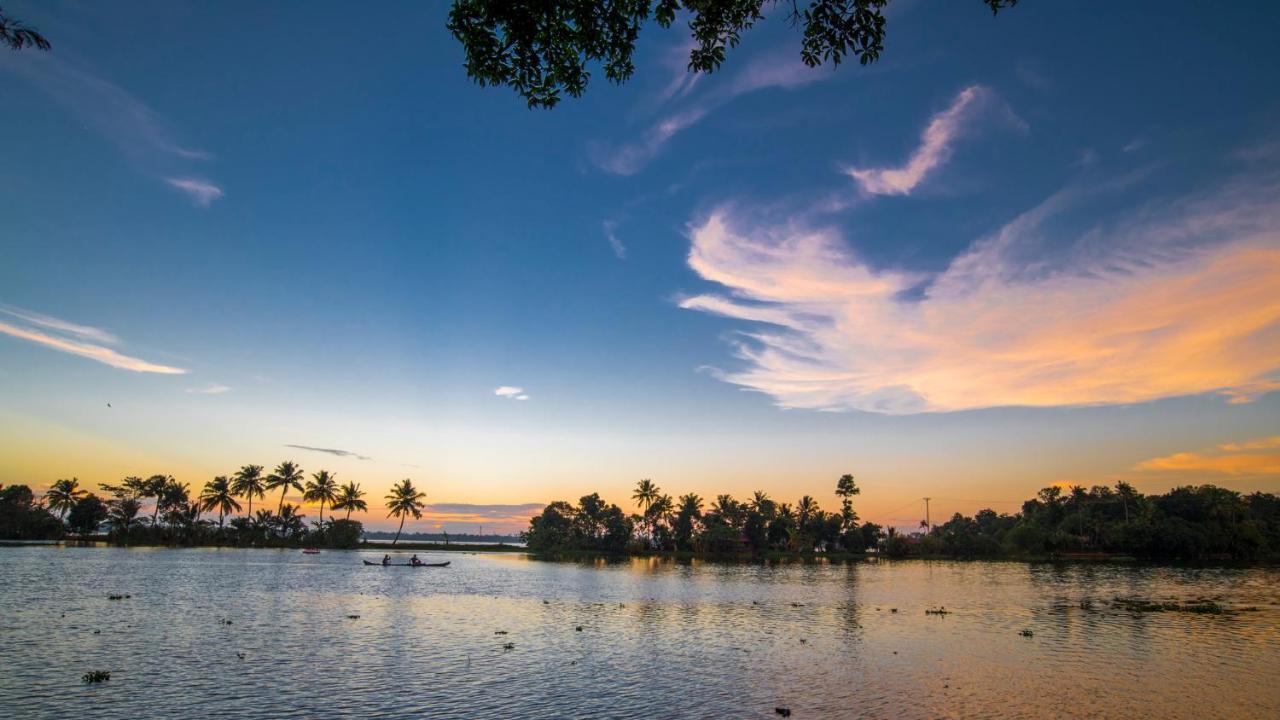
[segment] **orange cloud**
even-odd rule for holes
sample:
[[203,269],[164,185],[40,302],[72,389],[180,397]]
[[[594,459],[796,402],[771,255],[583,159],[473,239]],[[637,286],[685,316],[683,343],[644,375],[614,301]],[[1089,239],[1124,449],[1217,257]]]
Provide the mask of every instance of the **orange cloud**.
[[1181,452],[1144,461],[1135,466],[1135,470],[1154,472],[1206,472],[1233,475],[1280,475],[1280,435],[1238,443],[1226,443],[1206,452]]
[[1254,184],[1154,207],[1089,234],[1051,257],[1043,257],[1047,220],[1091,194],[1116,190],[1108,187],[1064,191],[975,244],[937,275],[875,269],[856,257],[836,230],[754,223],[725,208],[691,229],[690,267],[705,279],[725,287],[728,292],[687,297],[681,307],[757,323],[733,348],[746,367],[717,374],[721,379],[772,396],[780,407],[826,410],[858,410],[896,414],[1006,406],[1070,406],[1143,402],[1170,397],[1219,391],[1239,403],[1280,388],[1275,379],[1280,353],[1280,183]]

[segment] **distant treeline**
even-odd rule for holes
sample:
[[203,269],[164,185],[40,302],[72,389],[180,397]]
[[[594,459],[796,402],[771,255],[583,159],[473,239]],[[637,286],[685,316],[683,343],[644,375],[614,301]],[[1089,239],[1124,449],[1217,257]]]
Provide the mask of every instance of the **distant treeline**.
[[836,483],[842,506],[839,512],[826,512],[808,495],[794,505],[774,501],[761,491],[745,502],[722,494],[706,507],[701,497],[691,493],[674,500],[645,479],[633,495],[642,512],[632,515],[594,494],[582,497],[576,505],[562,501],[553,502],[531,521],[524,538],[530,550],[542,552],[585,551],[608,552],[674,551],[713,554],[761,554],[769,552],[879,552],[889,556],[1040,557],[1064,553],[1109,553],[1151,558],[1206,559],[1255,559],[1280,555],[1280,499],[1268,493],[1243,494],[1214,486],[1180,487],[1160,495],[1142,495],[1126,482],[1109,487],[1044,488],[1014,516],[986,509],[969,518],[958,513],[945,523],[906,535],[870,522],[860,523],[850,499],[860,491],[849,474]]
[[1071,487],[1065,492],[1057,486],[1043,489],[1015,515],[998,514],[988,508],[969,518],[957,513],[948,521],[932,528],[916,545],[904,548],[909,552],[971,557],[1010,554],[1043,554],[1081,552],[1098,552],[1154,558],[1202,559],[1254,559],[1280,556],[1280,497],[1259,491],[1248,495],[1211,485],[1177,487],[1163,494],[1143,495],[1123,481],[1115,486]]
[[[455,534],[444,532],[435,533],[418,532],[414,533],[402,533],[399,538],[408,542],[482,543],[517,543],[522,541],[519,535],[507,535],[460,533]],[[396,533],[385,531],[366,531],[364,537],[368,540],[384,540],[393,538]]]
[[[105,529],[109,540],[119,544],[144,544],[355,547],[363,536],[363,524],[349,519],[351,512],[368,510],[364,492],[356,482],[339,486],[333,473],[321,469],[308,479],[294,462],[282,462],[268,475],[259,465],[246,465],[231,476],[218,476],[207,482],[194,498],[189,485],[167,475],[124,478],[118,485],[100,484],[101,497],[80,487],[78,478],[60,479],[39,499],[26,485],[0,486],[0,539],[32,540],[95,536]],[[401,530],[407,517],[420,518],[425,496],[407,478],[394,485],[385,499],[389,517],[399,517]],[[299,505],[284,502],[289,490],[301,491],[305,501],[319,503],[319,518],[308,525]],[[253,510],[253,500],[278,489],[281,493],[276,510]],[[346,510],[346,518],[324,517],[325,508],[335,511]]]

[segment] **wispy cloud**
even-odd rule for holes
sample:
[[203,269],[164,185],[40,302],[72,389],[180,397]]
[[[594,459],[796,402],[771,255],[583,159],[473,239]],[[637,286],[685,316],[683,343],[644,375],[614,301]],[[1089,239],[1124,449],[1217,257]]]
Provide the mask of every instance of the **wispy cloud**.
[[349,457],[364,461],[372,460],[372,458],[350,451],[341,449],[317,447],[297,444],[286,444],[283,446],[307,451],[327,454],[339,457]]
[[1092,229],[1053,255],[1042,247],[1050,219],[1108,188],[1067,189],[972,246],[938,274],[873,268],[850,251],[836,229],[753,222],[724,207],[691,229],[690,267],[702,277],[727,288],[727,294],[703,294],[682,300],[681,307],[757,323],[733,344],[746,368],[716,375],[726,381],[772,396],[780,407],[894,413],[961,410],[997,406],[1050,406],[1130,403],[1209,392],[1226,392],[1238,403],[1273,389],[1280,349],[1280,182],[1250,177],[1218,191],[1140,207],[1110,225]]
[[101,329],[74,323],[20,308],[0,304],[0,312],[30,324],[104,344],[113,344],[118,343],[118,339],[112,334]]
[[212,158],[208,152],[182,145],[167,122],[149,106],[125,90],[64,58],[42,53],[10,53],[0,58],[0,70],[7,70],[25,79],[75,113],[89,127],[117,146],[121,151],[141,172],[183,190],[198,206],[205,207],[223,195],[223,190],[210,180],[191,178],[191,167]]
[[616,257],[621,260],[626,260],[626,247],[616,235],[617,225],[616,221],[605,221],[602,226],[607,240]]
[[1207,473],[1239,476],[1280,475],[1280,436],[1273,436],[1240,443],[1226,443],[1206,451],[1176,453],[1143,461],[1133,468],[1141,472],[1180,473]]
[[744,94],[771,88],[791,89],[829,78],[832,73],[808,67],[795,58],[774,53],[755,58],[725,84],[718,84],[705,92],[690,94],[697,80],[682,80],[679,74],[662,96],[680,107],[664,111],[660,118],[647,126],[638,139],[619,145],[596,144],[589,149],[590,158],[598,168],[612,174],[627,176],[637,173],[659,154],[673,137],[696,124],[719,107]]
[[980,107],[996,100],[993,92],[984,87],[975,85],[963,89],[946,109],[933,116],[921,136],[920,143],[903,166],[891,168],[850,168],[846,171],[864,192],[875,195],[908,195],[932,172],[947,162],[951,155],[953,143],[963,134],[969,121]]
[[189,394],[200,394],[209,395],[224,394],[232,389],[228,386],[215,383],[211,383],[201,387],[188,388],[185,392]]
[[82,325],[38,313],[9,306],[0,306],[0,312],[18,322],[0,321],[0,333],[41,345],[47,348],[87,358],[113,367],[137,372],[167,374],[186,374],[186,369],[152,363],[141,359],[124,355],[104,345],[120,342],[111,334],[100,329]]
[[506,399],[523,401],[529,399],[529,395],[521,387],[509,386],[499,386],[493,390],[495,396]]
[[207,207],[215,200],[223,196],[222,189],[207,181],[194,178],[167,178],[166,183],[182,191],[190,197],[194,204],[200,207]]

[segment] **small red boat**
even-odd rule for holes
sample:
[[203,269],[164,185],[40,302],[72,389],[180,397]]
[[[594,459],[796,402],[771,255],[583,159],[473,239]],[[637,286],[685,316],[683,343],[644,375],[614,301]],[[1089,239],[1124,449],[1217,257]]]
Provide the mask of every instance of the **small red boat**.
[[318,548],[313,547],[309,547],[302,550],[302,553],[311,555],[318,554],[321,552]]

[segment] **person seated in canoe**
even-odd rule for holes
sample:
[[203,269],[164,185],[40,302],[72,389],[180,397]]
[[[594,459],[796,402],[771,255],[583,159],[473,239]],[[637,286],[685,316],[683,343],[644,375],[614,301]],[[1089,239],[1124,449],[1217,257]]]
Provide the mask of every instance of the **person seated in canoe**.
[[386,566],[390,564],[390,559],[389,554],[384,554],[384,558],[380,561],[383,566]]
[[410,560],[410,564],[414,566],[418,566],[422,564],[422,563],[419,559],[415,553]]

